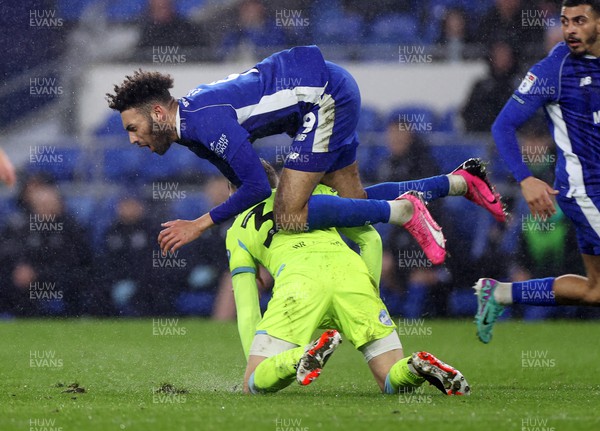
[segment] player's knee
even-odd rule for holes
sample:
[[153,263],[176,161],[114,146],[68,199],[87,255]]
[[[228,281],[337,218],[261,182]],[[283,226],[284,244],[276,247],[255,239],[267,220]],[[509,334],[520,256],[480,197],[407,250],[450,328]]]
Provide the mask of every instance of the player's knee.
[[585,298],[585,302],[591,305],[600,306],[600,280],[589,280],[589,288],[586,294]]

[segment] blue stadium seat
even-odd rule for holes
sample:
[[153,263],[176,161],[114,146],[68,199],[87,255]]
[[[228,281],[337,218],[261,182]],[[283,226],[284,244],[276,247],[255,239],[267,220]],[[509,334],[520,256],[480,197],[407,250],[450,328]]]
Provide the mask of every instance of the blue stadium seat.
[[382,142],[375,145],[359,145],[357,152],[357,158],[361,172],[364,172],[366,179],[376,179],[379,168],[385,159],[389,157],[390,153],[385,143]]
[[[321,19],[325,19],[337,16],[343,15],[344,11],[340,0],[313,0],[311,3],[311,16],[318,17]],[[320,20],[315,24],[320,25]]]
[[381,113],[374,107],[367,105],[363,105],[361,108],[360,115],[357,127],[357,131],[359,132],[379,132],[385,129],[383,121],[381,117]]
[[204,5],[204,0],[176,0],[175,3],[176,10],[179,15],[183,17],[189,18],[195,11],[201,9]]
[[166,154],[162,156],[150,152],[148,148],[139,148],[126,145],[118,148],[109,148],[104,151],[103,177],[107,180],[116,182],[127,181],[145,182],[166,179],[174,180],[184,177],[214,175],[221,175],[217,168],[206,160],[200,158],[183,146],[173,144]]
[[322,17],[317,21],[313,37],[316,43],[325,44],[337,44],[341,45],[358,43],[363,39],[364,21],[362,17],[358,15],[351,15],[338,14],[334,15]]
[[452,220],[452,233],[455,238],[460,238],[460,246],[462,250],[467,250],[473,259],[479,259],[484,252],[488,249],[489,232],[495,222],[492,216],[486,211],[464,198],[455,198],[443,199],[442,203],[444,211],[445,219]]
[[29,173],[39,173],[41,172],[49,174],[57,181],[71,181],[77,178],[81,173],[86,176],[82,167],[83,161],[83,154],[80,148],[67,147],[52,145],[38,146],[35,154],[30,152],[29,158],[29,162],[26,166]]
[[371,148],[362,141],[363,143],[357,147],[356,157],[363,182],[365,179],[368,181],[374,178],[375,173],[376,175],[376,170],[371,162]]
[[523,313],[523,319],[527,321],[543,320],[548,318],[552,318],[556,311],[554,307],[537,307],[525,307]]
[[404,300],[403,296],[398,290],[390,289],[386,288],[388,287],[380,286],[380,295],[388,310],[391,316],[398,316],[403,314]]
[[[367,181],[374,179],[376,175],[379,164],[383,158],[378,157],[377,150],[382,143],[382,133],[385,128],[380,112],[376,108],[366,105],[362,105],[357,130],[360,144],[357,149],[357,159],[361,174]],[[387,157],[387,149],[385,152]]]
[[4,228],[8,219],[10,215],[16,213],[18,210],[15,197],[7,196],[5,197],[0,197],[0,231]]
[[93,196],[87,195],[72,195],[64,197],[67,212],[70,214],[83,226],[89,227],[94,225],[95,221],[96,200]]
[[434,15],[442,15],[446,9],[455,8],[459,8],[469,13],[469,16],[480,16],[486,13],[494,4],[494,0],[480,0],[476,2],[469,0],[430,0],[429,2],[428,9],[433,11]]
[[448,304],[449,314],[453,316],[473,316],[477,311],[477,299],[471,288],[458,288],[450,292]]
[[449,133],[456,133],[458,130],[458,126],[460,119],[460,107],[450,107],[443,112],[439,117],[439,120],[437,126],[436,131],[440,132]]
[[437,131],[437,115],[433,109],[425,105],[416,104],[412,105],[401,105],[392,109],[385,122],[386,126],[392,123],[397,124],[401,121],[416,124],[412,130],[421,133],[428,133]]
[[50,300],[40,301],[40,307],[43,314],[53,316],[59,316],[63,314],[66,308],[66,305],[63,299],[52,299]]
[[121,196],[121,192],[116,192],[103,197],[99,200],[96,201],[93,213],[93,222],[90,226],[92,235],[92,246],[97,251],[102,251],[104,247],[103,241],[105,233],[111,225],[116,219],[116,211],[117,205]]
[[169,157],[170,149],[166,154],[162,156],[152,153],[146,148],[134,148],[139,153],[140,165],[139,175],[142,180],[155,181],[165,179],[172,179],[178,172],[177,165],[171,161],[173,158]]
[[406,318],[417,318],[423,316],[425,309],[424,309],[428,296],[430,293],[430,288],[412,283],[408,285],[408,289],[402,305],[402,315]]
[[147,8],[147,0],[128,0],[126,1],[114,0],[109,2],[108,6],[106,9],[107,18],[111,21],[122,22],[133,21],[140,18],[145,12]]
[[175,304],[177,312],[184,315],[205,316],[210,316],[212,313],[213,305],[215,298],[215,293],[207,292],[181,292],[178,297]]
[[80,18],[86,7],[95,2],[97,0],[57,0],[57,6],[58,16],[63,19],[67,21],[76,21]]
[[378,44],[387,43],[391,44],[406,43],[419,43],[420,24],[417,18],[411,14],[389,14],[379,18],[373,23],[371,33],[368,40],[372,43]]
[[449,172],[456,168],[462,162],[469,158],[475,157],[486,158],[487,150],[487,144],[485,143],[464,145],[460,141],[459,143],[460,137],[449,136],[447,139],[452,143],[446,143],[430,146],[432,154],[439,166],[442,172]]
[[498,182],[501,181],[506,181],[512,178],[512,174],[508,166],[501,158],[498,153],[495,147],[492,152],[492,156],[489,158],[490,162],[489,167],[489,172],[493,180]]
[[143,165],[141,160],[142,152],[139,148],[127,147],[122,148],[109,148],[104,150],[103,159],[103,176],[105,180],[118,182],[129,181],[138,181],[142,178],[140,173]]
[[180,145],[172,145],[165,155],[159,156],[161,164],[167,165],[164,168],[168,174],[173,176],[174,178],[198,175],[213,175],[220,174],[217,168],[205,159],[202,159],[188,149]]
[[106,120],[97,127],[94,131],[94,135],[99,137],[106,136],[122,136],[129,142],[127,138],[127,133],[124,129],[120,114],[117,112],[113,112],[107,116]]
[[187,193],[185,199],[173,200],[171,207],[171,213],[174,218],[189,220],[196,218],[210,210],[212,207],[206,195],[200,192],[196,192],[194,193]]

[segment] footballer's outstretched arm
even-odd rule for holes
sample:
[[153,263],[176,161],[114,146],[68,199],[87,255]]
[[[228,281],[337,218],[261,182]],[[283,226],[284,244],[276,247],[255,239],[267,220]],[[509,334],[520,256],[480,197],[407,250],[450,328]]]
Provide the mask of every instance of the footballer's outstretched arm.
[[260,310],[258,288],[256,278],[258,270],[257,265],[252,255],[249,250],[243,243],[240,237],[244,235],[244,230],[236,221],[228,231],[226,237],[226,246],[229,262],[229,267],[232,277],[232,282],[236,308],[238,329],[244,352],[247,360],[257,326],[262,317]]
[[[216,224],[223,222],[233,217],[270,196],[271,190],[268,179],[258,156],[247,140],[246,143],[240,146],[228,163],[227,177],[237,183],[237,191],[232,194],[229,199],[195,220],[173,220],[162,224],[164,229],[159,233],[158,240],[163,253],[172,252],[200,237],[204,231]],[[219,165],[220,170],[226,170]]]
[[261,314],[259,302],[259,296],[258,287],[256,281],[256,274],[252,272],[237,272],[232,278],[236,309],[238,330],[246,359],[248,359],[250,347],[251,347],[257,326],[261,319]]
[[245,141],[237,150],[233,156],[229,159],[228,164],[236,178],[229,178],[231,182],[235,185],[237,189],[227,200],[210,211],[210,215],[213,221],[218,224],[227,220],[244,211],[254,205],[269,197],[272,191],[267,176],[260,160],[249,141]]

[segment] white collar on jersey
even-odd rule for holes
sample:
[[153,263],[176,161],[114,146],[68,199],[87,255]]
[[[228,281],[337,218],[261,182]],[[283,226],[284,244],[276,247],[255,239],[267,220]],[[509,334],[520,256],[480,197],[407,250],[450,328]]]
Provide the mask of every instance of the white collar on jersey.
[[584,58],[591,59],[597,59],[598,57],[588,54],[584,56]]
[[179,106],[178,106],[176,114],[176,126],[177,138],[181,140],[180,120],[181,122],[180,117]]

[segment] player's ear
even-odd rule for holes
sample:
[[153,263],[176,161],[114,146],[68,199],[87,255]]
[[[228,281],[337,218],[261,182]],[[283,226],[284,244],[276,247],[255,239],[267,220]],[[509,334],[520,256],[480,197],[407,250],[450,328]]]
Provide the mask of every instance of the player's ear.
[[151,114],[155,122],[156,121],[165,121],[166,119],[166,111],[162,105],[158,104],[154,104],[151,109]]

